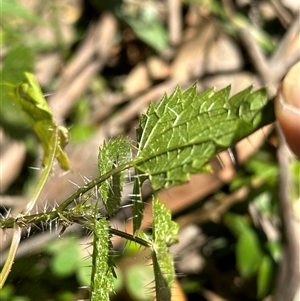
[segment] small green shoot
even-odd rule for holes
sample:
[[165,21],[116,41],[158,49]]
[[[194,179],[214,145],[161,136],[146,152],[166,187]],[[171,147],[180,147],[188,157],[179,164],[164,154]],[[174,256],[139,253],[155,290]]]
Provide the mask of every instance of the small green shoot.
[[[117,235],[145,247],[151,248],[155,280],[156,300],[161,301],[171,300],[171,290],[175,276],[172,256],[168,248],[178,240],[178,225],[171,220],[171,213],[156,197],[153,201],[153,239],[143,239],[143,233],[139,233],[143,217],[143,203],[141,189],[144,181],[149,178],[155,190],[182,184],[189,180],[191,174],[202,173],[210,170],[208,162],[211,158],[270,122],[274,121],[273,103],[268,102],[266,88],[253,92],[251,87],[233,96],[230,96],[230,86],[217,92],[212,88],[199,94],[195,84],[183,93],[179,86],[168,98],[166,94],[158,104],[151,103],[146,113],[142,115],[137,133],[137,156],[132,158],[132,142],[128,139],[120,137],[103,144],[100,148],[98,157],[99,177],[81,187],[54,210],[34,215],[29,215],[49,176],[55,157],[64,170],[69,170],[69,161],[64,149],[68,141],[68,129],[56,125],[52,113],[43,96],[40,86],[32,74],[25,73],[26,81],[16,85],[8,85],[12,99],[27,116],[44,150],[44,169],[31,198],[17,219],[11,217],[0,221],[0,228],[14,227],[15,235],[8,258],[1,275],[1,288],[9,272],[20,240],[21,228],[29,224],[58,219],[63,222],[78,223],[92,230],[94,234],[91,286],[91,301],[108,301],[114,288],[114,266],[110,236]],[[121,208],[121,193],[126,173],[129,168],[134,168],[136,172],[132,198],[133,205],[134,235],[120,231],[111,227],[108,220],[101,216],[98,209],[99,200],[90,197],[95,189],[99,192],[109,217]],[[257,238],[245,222],[237,219],[229,226],[239,238],[237,253],[243,253],[251,244],[258,245]],[[261,252],[256,256],[249,257],[246,262],[238,263],[241,273],[246,276],[252,275],[254,270],[259,268],[254,263],[262,260]],[[260,277],[265,278],[264,267],[268,265],[267,260],[260,268]],[[79,197],[82,201],[69,208]],[[264,295],[264,288],[260,288],[260,293]],[[237,229],[235,225],[243,225]]]
[[112,246],[110,241],[109,222],[104,218],[95,221],[93,232],[94,232],[93,255],[92,273],[91,280],[91,301],[109,301],[109,294],[113,292],[114,286],[114,276],[113,267],[110,254],[112,250],[111,249]]

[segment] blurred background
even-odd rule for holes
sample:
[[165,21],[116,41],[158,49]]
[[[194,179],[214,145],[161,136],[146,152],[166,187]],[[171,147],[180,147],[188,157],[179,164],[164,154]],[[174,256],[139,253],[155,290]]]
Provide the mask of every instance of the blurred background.
[[[199,92],[215,86],[217,90],[231,84],[232,95],[253,84],[254,88],[267,86],[272,99],[281,79],[292,64],[300,59],[299,2],[290,0],[222,0],[160,0],[113,0],[109,1],[93,0],[3,0],[1,16],[1,81],[16,84],[24,79],[23,71],[34,73],[41,85],[58,123],[67,126],[70,132],[70,142],[67,148],[72,170],[65,174],[56,164],[34,212],[50,211],[88,181],[98,176],[97,159],[99,147],[106,140],[122,135],[135,139],[140,114],[144,112],[151,101],[158,102],[165,93],[170,94],[178,84],[184,90],[197,81]],[[215,173],[195,176],[185,185],[160,192],[161,200],[165,202],[180,226],[180,242],[171,248],[178,276],[174,286],[173,301],[204,300],[210,301],[237,300],[272,300],[278,267],[282,255],[281,226],[278,209],[278,181],[279,167],[276,155],[279,141],[272,124],[257,132],[211,162]],[[11,274],[0,294],[1,301],[68,301],[88,299],[87,287],[89,283],[91,260],[91,233],[76,224],[68,227],[62,236],[58,238],[61,227],[55,219],[33,226],[21,242]],[[41,151],[26,119],[1,89],[0,133],[1,217],[16,216],[24,206],[38,177],[41,165]],[[116,292],[111,300],[153,301],[153,274],[147,251],[113,237],[117,268]],[[131,232],[130,207],[125,206],[130,200],[132,182],[129,176],[123,192],[124,206],[111,220],[112,227]],[[151,184],[144,186],[145,213],[144,230],[151,229]],[[4,263],[10,243],[11,230],[2,230],[0,237],[0,265]],[[297,165],[292,172],[296,179],[300,172]],[[299,189],[299,183],[295,182],[295,194]]]

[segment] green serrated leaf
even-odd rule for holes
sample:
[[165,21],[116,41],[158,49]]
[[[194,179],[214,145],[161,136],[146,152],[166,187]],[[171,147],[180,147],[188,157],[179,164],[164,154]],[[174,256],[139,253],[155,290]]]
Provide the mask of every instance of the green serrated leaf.
[[172,220],[171,212],[166,207],[166,205],[160,202],[159,198],[153,199],[153,239],[157,247],[163,246],[169,247],[174,244],[178,242],[178,235],[179,227],[177,223]]
[[58,143],[56,148],[55,155],[61,167],[65,170],[70,169],[69,165],[69,161],[64,149],[68,141],[68,131],[65,127],[57,126],[54,122],[54,117],[44,97],[40,87],[36,79],[33,74],[25,72],[26,81],[23,82],[17,85],[7,84],[10,89],[9,94],[14,101],[26,115],[39,139],[44,151],[44,155],[43,162],[45,163],[52,151],[54,141],[55,141],[54,137],[58,138]]
[[175,273],[173,259],[169,251],[169,247],[177,242],[178,242],[178,232],[179,228],[178,224],[171,220],[171,212],[166,208],[165,204],[162,204],[158,198],[153,200],[153,236],[152,257],[155,277],[155,281],[156,297],[158,301],[166,301],[171,300],[171,288],[173,284],[175,277]]
[[114,287],[114,276],[113,265],[111,257],[111,251],[112,245],[110,239],[109,225],[109,221],[104,218],[95,221],[94,231],[93,254],[93,260],[91,280],[91,301],[109,301],[109,294],[113,291]]
[[[98,158],[98,167],[100,175],[101,176],[115,168],[129,162],[131,158],[131,144],[130,140],[122,137],[118,137],[117,139],[109,141],[108,143],[104,143],[102,147],[100,148]],[[110,215],[114,213],[116,209],[120,208],[121,198],[121,193],[123,184],[126,173],[124,171],[120,173],[114,174],[107,180],[102,183],[99,189],[105,207],[107,211]]]
[[196,85],[193,86],[183,93],[178,86],[170,97],[165,96],[157,105],[150,104],[147,113],[141,117],[140,125],[137,131],[137,137],[139,144],[139,152],[133,163],[140,172],[149,175],[153,188],[158,189],[181,184],[187,181],[190,175],[207,171],[207,163],[210,158],[258,129],[263,123],[267,124],[271,120],[263,118],[264,108],[267,104],[267,93],[265,89],[261,89],[255,92],[251,92],[251,87],[230,98],[230,86],[217,92],[212,89],[199,94],[196,91]]

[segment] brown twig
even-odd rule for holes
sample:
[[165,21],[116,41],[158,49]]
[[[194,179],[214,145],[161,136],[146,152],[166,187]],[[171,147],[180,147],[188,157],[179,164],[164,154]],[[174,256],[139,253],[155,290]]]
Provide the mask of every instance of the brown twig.
[[278,46],[275,52],[269,60],[270,73],[274,74],[273,75],[273,80],[278,83],[282,78],[290,67],[296,62],[300,59],[300,47],[299,49],[300,41],[300,14],[295,16],[292,24],[287,30],[286,34],[284,36],[280,41]]
[[169,40],[172,46],[176,46],[181,40],[182,27],[181,6],[181,1],[179,0],[168,0],[168,18],[169,36]]
[[90,81],[105,65],[110,52],[110,50],[113,44],[113,40],[116,30],[116,21],[113,15],[109,13],[105,13],[96,24],[91,25],[90,29],[86,38],[82,45],[75,54],[74,58],[66,68],[65,72],[62,75],[60,81],[61,85],[56,93],[48,100],[53,110],[54,116],[61,121],[67,114],[73,106],[78,97],[86,90]]
[[[278,152],[278,156],[280,169],[279,190],[279,199],[281,210],[281,219],[283,227],[282,231],[283,241],[283,258],[281,263],[275,298],[276,301],[292,301],[299,287],[300,279],[300,258],[299,223],[293,217],[291,206],[290,193],[290,178],[289,163],[291,155],[280,132],[278,130],[281,142]],[[282,42],[277,52],[268,63],[250,35],[246,36],[246,32],[241,31],[241,35],[242,39],[247,46],[246,47],[256,69],[261,76],[264,83],[269,86],[269,95],[274,96],[280,80],[287,71],[291,63],[295,63],[299,57],[299,44],[292,43],[294,40],[299,41],[299,21],[297,17],[294,23],[289,30],[285,38]],[[292,47],[293,56],[289,57],[284,54]]]
[[246,27],[242,27],[239,31],[240,37],[242,42],[247,50],[248,53],[254,66],[261,78],[264,84],[268,86],[269,93],[270,95],[274,95],[276,90],[276,86],[274,84],[273,76],[270,72],[269,64],[263,52],[257,43],[254,39],[251,33]]
[[276,292],[274,301],[289,301],[296,300],[295,297],[298,290],[300,290],[300,222],[295,215],[292,208],[293,201],[291,198],[291,184],[292,182],[290,172],[290,164],[293,159],[293,157],[285,142],[282,133],[278,127],[278,131],[281,141],[278,151],[278,157],[280,168],[279,191],[279,201],[282,224],[283,246],[283,255],[280,266],[276,288]]
[[277,0],[270,0],[270,1],[274,8],[278,17],[278,18],[284,27],[288,27],[292,21],[293,17],[291,13],[282,5],[281,1]]

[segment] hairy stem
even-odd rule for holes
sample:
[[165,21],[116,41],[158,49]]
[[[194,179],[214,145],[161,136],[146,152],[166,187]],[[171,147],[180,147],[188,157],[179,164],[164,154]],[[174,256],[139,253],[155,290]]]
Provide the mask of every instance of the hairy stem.
[[93,188],[96,187],[103,182],[108,179],[112,176],[121,172],[122,171],[127,169],[133,166],[133,161],[131,161],[117,167],[95,179],[91,181],[82,187],[80,188],[68,198],[60,205],[57,207],[57,211],[63,212],[71,203],[79,197]]
[[143,239],[128,233],[112,228],[110,228],[110,230],[111,234],[116,235],[120,237],[122,237],[126,239],[137,243],[141,245],[142,246],[147,247],[151,247],[151,243]]

